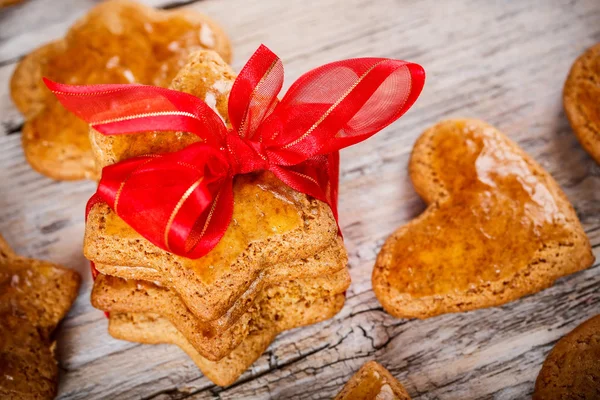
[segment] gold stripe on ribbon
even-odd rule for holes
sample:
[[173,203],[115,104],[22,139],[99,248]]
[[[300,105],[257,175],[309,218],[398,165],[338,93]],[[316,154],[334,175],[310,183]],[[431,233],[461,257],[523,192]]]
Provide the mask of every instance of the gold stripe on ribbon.
[[93,127],[99,125],[111,123],[124,121],[138,118],[151,117],[157,116],[172,115],[176,115],[187,116],[195,119],[200,120],[197,116],[191,113],[183,111],[165,111],[161,112],[156,112],[139,114],[127,116],[106,120],[90,123],[90,126]]
[[127,179],[121,183],[121,184],[116,194],[114,204],[114,210],[117,215],[118,215],[118,205],[120,196]]
[[290,170],[287,171],[290,172],[305,178],[306,179],[307,179],[314,183],[315,185],[320,186],[317,181],[313,178],[309,176],[296,171]]
[[212,218],[220,197],[221,193],[220,191],[215,198],[212,205],[211,209],[208,215],[202,230],[198,237],[191,241],[191,246],[186,246],[186,251],[188,251],[192,248],[201,240],[205,233],[209,225]]
[[254,97],[260,85],[264,83],[272,70],[275,66],[280,60],[279,58],[276,58],[274,62],[270,66],[257,84],[254,88],[250,96],[250,101],[246,109],[241,123],[238,130],[238,135],[241,137],[246,137],[243,134],[244,129],[247,122],[248,111],[250,107],[250,103]]
[[[126,183],[136,171],[151,161],[153,159],[149,159],[138,167],[129,173],[129,174],[122,182],[115,196],[114,207],[114,211],[118,216],[118,206],[121,193]],[[148,156],[143,156],[146,157],[158,157],[158,155],[150,155]]]
[[221,193],[220,191],[215,198],[213,202],[213,204],[205,222],[203,229],[200,234],[200,239],[204,235],[212,218]]
[[303,140],[315,130],[335,109],[356,87],[370,72],[380,64],[388,60],[381,60],[368,69],[334,104],[307,130],[304,134],[295,140],[282,147],[284,150],[297,144]]
[[129,89],[129,87],[121,87],[121,88],[110,90],[97,92],[83,93],[76,93],[66,92],[55,90],[51,90],[52,93],[60,95],[71,96],[92,96],[108,94],[114,93],[122,91]]
[[166,247],[170,252],[169,239],[169,232],[177,214],[180,210],[184,203],[191,195],[196,188],[200,185],[204,178],[202,177],[196,181],[187,189],[179,200],[169,218],[164,232],[164,242]]

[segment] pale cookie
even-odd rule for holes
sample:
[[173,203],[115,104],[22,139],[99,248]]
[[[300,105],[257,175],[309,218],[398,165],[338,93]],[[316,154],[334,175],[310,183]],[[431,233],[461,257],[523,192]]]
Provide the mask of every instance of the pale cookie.
[[410,400],[410,397],[402,385],[382,366],[373,360],[363,365],[360,369],[347,383],[339,394],[335,398],[335,400]]
[[596,161],[600,163],[600,43],[586,50],[574,63],[564,86],[563,101],[566,114],[577,137],[584,148]]
[[450,120],[439,123],[425,132],[415,144],[410,163],[410,174],[416,190],[429,206],[424,213],[395,232],[385,243],[377,259],[372,278],[375,294],[387,312],[397,317],[426,318],[440,314],[500,305],[551,286],[557,278],[588,268],[594,261],[589,242],[573,208],[555,180],[520,148],[492,126],[477,120]]
[[[156,314],[132,313],[123,314],[117,313],[110,313],[109,332],[114,338],[148,344],[170,343],[176,345],[186,352],[205,376],[217,385],[226,386],[235,382],[243,372],[249,368],[261,355],[280,332],[291,327],[284,328],[279,324],[268,323],[256,326],[251,332],[229,355],[218,361],[211,361],[201,356],[177,329],[166,319]],[[310,324],[319,322],[333,317],[343,306],[345,297],[342,293],[331,298],[320,299],[309,305],[304,305],[286,310],[291,315],[290,320],[302,321],[303,324]]]
[[[203,320],[205,327],[215,334],[226,330],[252,306],[256,297],[269,285],[282,284],[291,280],[308,279],[332,275],[346,269],[347,259],[341,238],[337,237],[329,247],[318,253],[305,259],[299,259],[284,263],[276,264],[268,268],[269,279],[260,279],[246,289],[219,318],[210,320]],[[100,273],[126,279],[133,279],[150,281],[167,288],[174,288],[160,271],[152,268],[142,267],[110,267],[103,264],[94,264]],[[194,297],[185,297],[178,296],[190,311],[194,315],[195,304],[199,300]],[[202,320],[201,316],[195,315],[198,319]],[[178,293],[174,289],[172,293]]]
[[211,49],[219,52],[224,59],[230,61],[231,52],[229,40],[218,24],[203,15],[189,9],[167,10],[158,10],[127,0],[111,0],[100,4],[73,25],[63,39],[48,44],[32,52],[19,63],[11,80],[11,95],[17,107],[27,118],[22,133],[25,156],[34,169],[54,179],[69,180],[98,177],[88,136],[88,126],[61,106],[56,98],[44,85],[41,79],[44,76],[58,82],[70,84],[139,83],[167,87],[186,61],[190,53],[199,49]]
[[157,313],[169,320],[202,356],[214,361],[224,358],[252,331],[253,327],[274,324],[285,330],[310,323],[296,317],[308,317],[307,313],[299,315],[292,310],[308,307],[324,298],[331,298],[336,295],[344,293],[350,283],[350,276],[346,268],[335,274],[316,278],[292,281],[267,288],[260,293],[256,300],[242,315],[236,316],[235,321],[218,330],[193,315],[178,295],[164,288],[148,282],[125,280],[99,274],[94,284],[91,298],[93,307],[112,313]]
[[600,314],[583,323],[560,340],[554,347],[546,359],[536,381],[533,400],[595,400],[600,399]]
[[67,313],[77,294],[81,278],[76,272],[54,264],[17,256],[0,235],[0,398],[28,399],[32,398],[49,399],[55,397],[58,379],[58,370],[51,349],[52,345],[51,334]]
[[[314,277],[326,274],[330,274],[338,271],[346,266],[346,261],[345,252],[342,239],[337,236],[327,247],[315,254],[304,259],[297,259],[286,263],[274,265],[270,267],[270,282],[288,281],[293,279]],[[121,266],[96,263],[95,266],[100,273],[125,279],[135,279],[156,282],[168,287],[169,283],[159,269],[153,268],[149,266]],[[253,285],[245,292],[243,296],[249,296],[251,291],[261,290],[264,285]],[[241,296],[236,302],[243,298]]]

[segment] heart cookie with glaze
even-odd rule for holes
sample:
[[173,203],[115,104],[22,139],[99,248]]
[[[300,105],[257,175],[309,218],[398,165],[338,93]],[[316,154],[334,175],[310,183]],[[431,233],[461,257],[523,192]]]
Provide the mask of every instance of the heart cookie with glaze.
[[372,278],[374,291],[385,310],[396,317],[425,318],[445,313],[464,311],[500,305],[551,286],[556,279],[588,267],[595,261],[589,242],[572,206],[554,179],[526,153],[495,128],[479,120],[448,120],[433,126],[420,137],[413,149],[409,169],[416,190],[429,206],[425,212],[399,229],[387,239],[378,256]]

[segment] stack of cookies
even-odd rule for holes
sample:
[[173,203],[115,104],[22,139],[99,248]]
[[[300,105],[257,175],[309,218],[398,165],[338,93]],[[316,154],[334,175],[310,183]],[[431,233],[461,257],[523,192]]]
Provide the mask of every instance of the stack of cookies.
[[[173,343],[183,349],[210,380],[219,385],[230,385],[257,359],[281,331],[329,319],[341,309],[350,280],[346,267],[347,256],[332,213],[327,205],[289,188],[269,172],[237,176],[234,182],[234,208],[232,221],[218,245],[204,257],[192,260],[169,253],[150,243],[119,218],[105,203],[93,205],[88,215],[84,248],[86,257],[93,261],[98,272],[92,293],[93,306],[109,313],[109,333],[116,338],[144,343]],[[228,123],[227,98],[236,75],[216,52],[200,51],[193,54],[172,83],[171,88],[190,93],[204,100]],[[177,151],[198,140],[196,135],[178,132],[153,132],[130,135],[104,136],[92,130],[90,136],[98,168],[138,155]]]

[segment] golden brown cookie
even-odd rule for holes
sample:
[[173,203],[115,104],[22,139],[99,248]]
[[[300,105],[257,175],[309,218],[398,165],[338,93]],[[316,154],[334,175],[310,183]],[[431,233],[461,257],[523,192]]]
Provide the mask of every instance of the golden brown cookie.
[[410,400],[410,397],[402,385],[382,366],[373,360],[363,365],[360,369],[347,383],[339,394],[335,398],[335,400]]
[[387,312],[397,317],[426,318],[440,314],[500,305],[551,286],[555,280],[563,276],[589,267],[594,260],[588,240],[573,208],[555,180],[520,148],[492,126],[477,120],[449,120],[440,123],[426,131],[415,144],[410,162],[410,175],[416,190],[429,206],[424,213],[399,229],[386,241],[377,259],[372,278],[375,294]]
[[[177,294],[150,282],[127,280],[103,275],[99,275],[95,282],[91,297],[93,306],[107,312],[125,313],[129,312],[142,313],[156,313],[169,320],[202,356],[214,361],[218,361],[226,356],[252,331],[252,327],[258,325],[277,324],[281,331],[314,322],[312,317],[306,314],[301,316],[311,318],[308,322],[295,318],[294,309],[308,307],[324,298],[331,298],[336,295],[343,294],[350,284],[350,277],[346,268],[337,273],[310,279],[291,281],[267,288],[261,292],[253,303],[241,315],[237,315],[233,321],[227,321],[216,327],[196,317],[186,306]],[[225,314],[230,320],[232,312]]]
[[58,370],[51,349],[52,343],[50,335],[67,313],[77,294],[81,278],[76,272],[54,264],[17,256],[0,235],[0,398],[29,398],[52,399],[56,393]]
[[536,381],[533,400],[593,400],[600,399],[600,314],[583,323],[560,340],[559,340],[546,359]]
[[207,17],[194,11],[185,9],[161,11],[127,0],[110,0],[100,4],[72,26],[65,38],[48,44],[36,50],[24,58],[17,67],[11,81],[11,95],[18,109],[24,114],[26,121],[23,130],[23,145],[26,157],[33,168],[52,178],[68,180],[98,177],[88,136],[88,126],[63,108],[40,79],[45,76],[57,82],[73,84],[124,83],[140,83],[166,87],[185,63],[190,53],[199,49],[213,49],[229,62],[231,54],[229,40],[219,26]]
[[50,345],[40,334],[34,325],[27,320],[8,314],[0,314],[0,399],[53,399],[56,395],[58,380],[58,367]]
[[563,101],[566,114],[577,137],[584,148],[596,161],[600,163],[600,44],[597,44],[586,51],[576,60],[571,69],[565,84],[563,94]]

